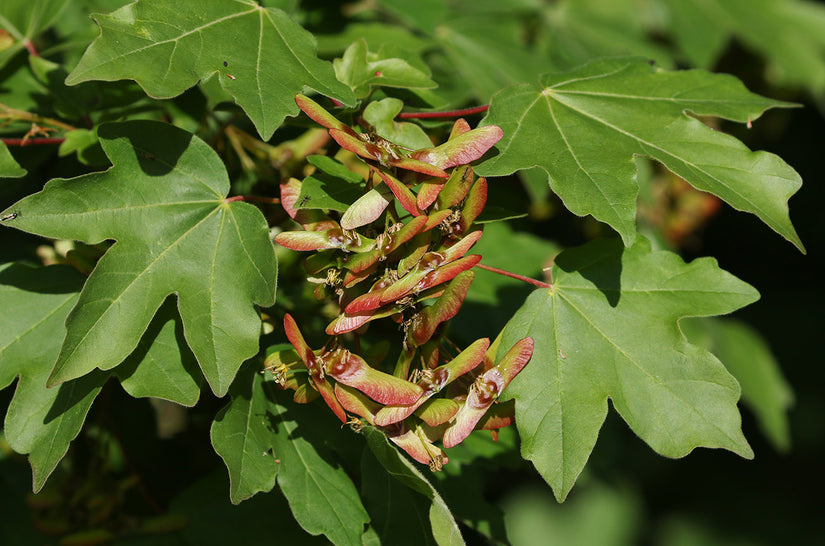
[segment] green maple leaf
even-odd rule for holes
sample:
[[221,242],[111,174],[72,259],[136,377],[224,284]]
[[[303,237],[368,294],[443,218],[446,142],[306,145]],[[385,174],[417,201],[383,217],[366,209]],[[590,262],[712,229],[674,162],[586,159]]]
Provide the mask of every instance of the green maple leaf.
[[3,312],[0,316],[0,388],[4,388],[20,377],[12,400],[7,411],[4,424],[4,433],[11,448],[19,453],[28,453],[33,473],[32,480],[34,492],[40,490],[79,432],[91,405],[106,379],[107,374],[94,374],[62,385],[58,388],[46,389],[46,382],[60,348],[64,320],[77,300],[83,277],[70,266],[55,266],[38,269],[24,264],[7,264],[0,268],[0,299],[3,303]]
[[712,129],[684,112],[720,117],[741,122],[753,120],[768,108],[790,105],[749,93],[736,78],[696,70],[671,72],[657,70],[641,59],[611,59],[592,62],[567,72],[542,76],[540,84],[521,84],[503,90],[495,95],[483,124],[499,124],[505,135],[494,148],[498,153],[477,167],[478,175],[499,176],[537,166],[548,172],[550,186],[576,215],[591,215],[615,228],[628,246],[634,241],[637,189],[633,154],[648,156],[658,161],[698,189],[715,194],[738,210],[751,212],[800,249],[804,249],[789,219],[787,201],[802,183],[798,174],[777,156],[763,152],[752,152],[737,139]]
[[693,343],[707,349],[719,358],[731,374],[735,376],[742,389],[742,400],[754,413],[763,432],[770,440],[775,448],[781,451],[787,451],[790,447],[791,438],[788,410],[793,403],[793,392],[787,381],[783,376],[779,365],[766,343],[756,331],[744,323],[730,319],[697,318],[682,320],[681,325],[688,339]]
[[247,113],[264,140],[268,140],[286,116],[294,116],[299,112],[293,96],[308,87],[348,105],[354,105],[354,96],[347,86],[336,80],[332,65],[315,56],[315,41],[311,34],[290,19],[286,13],[276,8],[265,8],[250,0],[195,3],[170,0],[144,0],[123,7],[107,15],[95,15],[102,33],[89,47],[66,81],[69,86],[91,80],[111,81],[125,79],[135,80],[151,97],[172,98],[201,81],[216,75],[221,85]]
[[[377,476],[373,467],[368,474],[364,473],[364,490],[378,494],[391,495],[393,487],[401,484],[410,490],[424,496],[430,503],[424,514],[417,512],[418,518],[414,523],[419,532],[430,530],[437,545],[465,545],[458,525],[449,508],[439,493],[417,468],[390,443],[385,434],[372,427],[366,427],[363,432],[373,456],[369,459],[375,459],[386,471],[386,475]],[[392,510],[396,508],[387,502],[384,514],[385,518],[382,534],[390,534],[389,540],[399,540],[398,535],[392,536],[394,530],[387,525],[392,516],[404,520],[404,515]],[[418,500],[414,498],[409,501],[410,508],[419,511]],[[385,482],[383,491],[377,490],[375,481],[381,482],[382,478]],[[426,536],[423,543],[430,543],[430,537]],[[426,521],[420,516],[425,515]],[[409,519],[409,513],[405,515]]]
[[677,45],[694,65],[711,69],[722,53],[732,37],[768,61],[768,76],[780,84],[804,85],[813,93],[821,93],[825,88],[825,7],[814,2],[778,0],[663,0],[670,9],[672,31]]
[[149,397],[168,400],[187,407],[193,407],[199,400],[202,375],[198,369],[197,361],[187,345],[184,337],[183,326],[174,304],[174,299],[169,297],[158,311],[132,354],[113,370],[125,391],[134,398]]
[[277,264],[265,219],[255,206],[225,200],[230,184],[220,157],[202,141],[175,127],[158,122],[132,121],[101,126],[98,133],[104,150],[114,165],[110,170],[66,180],[51,180],[40,193],[28,196],[2,213],[18,215],[6,224],[39,235],[97,243],[109,239],[117,241],[101,259],[86,282],[78,302],[66,321],[67,334],[50,379],[51,385],[82,376],[97,368],[108,370],[120,364],[135,348],[157,310],[169,294],[176,294],[185,337],[214,393],[224,395],[242,362],[258,352],[260,320],[253,303],[267,306],[274,303]]
[[[52,388],[47,388],[46,384],[59,353],[65,330],[64,323],[70,311],[77,301],[84,277],[69,266],[53,266],[38,268],[19,263],[0,266],[0,297],[5,310],[0,316],[0,388],[6,387],[18,376],[19,380],[5,419],[4,432],[10,446],[15,452],[28,454],[33,473],[33,491],[39,491],[68,449],[69,445],[80,431],[90,407],[111,373],[95,372]],[[134,353],[114,371],[125,390],[135,397],[149,397],[167,399],[191,407],[198,399],[200,382],[194,359],[182,341],[182,329],[173,307],[168,302],[161,309]]]
[[15,160],[5,144],[0,141],[0,178],[18,178],[24,176],[27,171],[20,166]]
[[335,544],[359,544],[364,524],[370,520],[351,480],[341,468],[330,464],[328,455],[322,455],[307,435],[314,438],[320,434],[331,441],[337,431],[324,413],[313,412],[313,406],[303,406],[298,412],[292,403],[288,407],[278,400],[284,394],[268,388],[267,377],[249,366],[240,373],[232,388],[232,402],[217,415],[211,430],[213,446],[226,463],[230,476],[230,495],[235,504],[261,491],[271,490],[276,480],[287,500],[295,518],[304,530],[313,535],[324,534]]
[[505,328],[500,345],[505,350],[527,335],[536,341],[532,360],[505,391],[504,397],[516,399],[516,420],[522,443],[522,456],[531,460],[561,501],[566,496],[589,457],[606,414],[608,398],[633,431],[661,455],[680,458],[699,446],[725,448],[747,458],[753,455],[740,429],[740,417],[736,404],[741,391],[737,382],[713,354],[688,342],[677,325],[681,317],[724,314],[755,301],[759,294],[750,286],[718,268],[714,259],[702,258],[687,264],[669,251],[651,251],[649,242],[641,237],[628,249],[617,240],[600,240],[558,255],[553,271],[553,288],[535,290]]
[[231,402],[218,412],[212,425],[210,435],[214,449],[224,461],[229,472],[230,484],[230,499],[235,505],[259,492],[268,492],[274,487],[279,463],[272,451],[273,443],[272,437],[273,433],[267,422],[266,413],[269,402],[262,386],[264,380],[262,375],[250,369],[248,374],[241,373],[230,390]]

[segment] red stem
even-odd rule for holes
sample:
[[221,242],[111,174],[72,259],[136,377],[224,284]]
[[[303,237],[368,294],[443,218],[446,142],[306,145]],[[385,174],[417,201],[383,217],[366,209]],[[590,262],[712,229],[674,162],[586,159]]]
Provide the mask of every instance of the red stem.
[[456,118],[469,115],[486,112],[489,108],[489,105],[485,105],[475,107],[451,111],[433,112],[407,112],[401,113],[396,117],[403,119],[415,119],[438,118]]
[[475,267],[505,276],[523,281],[536,286],[544,288],[552,288],[552,285],[544,282],[511,272],[479,263]]
[[39,57],[39,53],[33,43],[28,39],[24,39],[24,45],[31,55],[35,57]]
[[246,202],[258,202],[272,204],[276,204],[280,203],[280,199],[276,198],[267,197],[261,196],[246,196],[240,195],[227,198],[224,200],[227,202],[241,201]]
[[1,141],[8,146],[23,146],[45,144],[61,144],[66,138],[58,137],[41,137],[39,138],[25,138],[21,139],[17,138],[2,138]]

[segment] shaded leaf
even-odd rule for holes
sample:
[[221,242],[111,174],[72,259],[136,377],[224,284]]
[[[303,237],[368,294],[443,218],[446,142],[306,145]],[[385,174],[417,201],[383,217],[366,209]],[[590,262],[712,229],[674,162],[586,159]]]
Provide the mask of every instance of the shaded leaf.
[[67,320],[67,335],[49,382],[55,384],[84,375],[95,368],[110,369],[121,362],[133,351],[156,311],[169,294],[176,293],[186,339],[214,393],[223,396],[242,362],[257,353],[260,319],[253,304],[270,305],[274,302],[276,262],[266,223],[260,212],[249,204],[224,200],[230,185],[220,158],[205,143],[170,125],[144,120],[102,126],[98,132],[104,149],[114,165],[109,171],[49,182],[40,193],[26,197],[2,213],[20,212],[10,224],[20,229],[48,237],[75,239],[94,244],[110,238],[117,241],[99,262],[86,283],[77,304]]
[[77,66],[66,80],[69,86],[91,80],[113,81],[123,79],[134,79],[151,97],[172,98],[201,81],[216,75],[221,85],[247,113],[264,139],[268,140],[286,116],[293,116],[298,112],[293,97],[307,87],[352,106],[355,100],[349,88],[336,80],[331,65],[315,57],[315,41],[311,34],[292,21],[286,13],[276,8],[264,8],[252,1],[214,2],[191,4],[167,0],[145,0],[125,6],[107,15],[94,15],[102,33],[89,47]]
[[436,83],[430,79],[429,74],[410,64],[407,60],[395,56],[397,52],[390,46],[382,45],[375,54],[368,51],[367,44],[364,39],[358,39],[345,50],[342,57],[334,60],[333,64],[337,78],[351,88],[357,98],[366,98],[375,87],[422,88],[431,88],[436,87]]
[[505,132],[495,149],[500,153],[477,166],[480,175],[502,175],[537,166],[548,172],[550,185],[574,214],[591,215],[615,228],[628,246],[634,242],[637,187],[633,154],[654,158],[698,189],[717,195],[738,210],[750,211],[802,250],[801,243],[788,217],[787,200],[802,185],[799,175],[779,157],[765,152],[751,152],[737,139],[714,130],[684,113],[710,115],[741,122],[757,119],[767,108],[790,106],[749,93],[739,81],[727,75],[713,74],[698,70],[669,72],[654,69],[642,59],[614,59],[595,61],[565,73],[542,76],[540,86],[525,84],[508,88],[495,96],[483,124],[498,124]]
[[21,264],[10,264],[0,268],[0,299],[4,309],[0,316],[0,389],[8,386],[16,377],[20,377],[12,400],[5,415],[4,433],[10,447],[20,453],[27,453],[32,467],[32,485],[34,491],[39,491],[68,449],[70,443],[79,433],[91,405],[109,374],[96,373],[75,381],[68,382],[57,388],[46,388],[46,381],[59,351],[66,317],[77,299],[84,278],[75,270],[67,266],[55,266],[39,268]]
[[[230,503],[226,497],[227,479],[221,472],[213,472],[185,489],[172,500],[169,509],[170,513],[184,516],[189,524],[174,537],[178,545],[183,538],[185,544],[204,546],[224,546],[238,540],[239,529],[243,534],[243,541],[247,544],[267,544],[273,541],[273,533],[277,533],[278,540],[293,546],[316,545],[321,546],[329,543],[321,537],[314,537],[304,532],[291,515],[284,497],[279,494],[258,495],[237,506]],[[156,544],[158,537],[153,535],[149,544]]]
[[191,407],[198,401],[202,376],[197,365],[197,361],[187,345],[184,336],[182,323],[175,309],[174,300],[170,298],[161,307],[147,329],[134,352],[121,364],[113,369],[122,386],[132,397],[152,397],[172,401],[184,406]]
[[487,103],[492,95],[506,86],[535,80],[536,76],[547,68],[543,55],[529,47],[523,42],[523,23],[514,13],[503,13],[494,17],[476,16],[472,15],[453,17],[437,27],[435,34],[436,39],[446,55],[449,67],[457,73],[453,79],[461,82],[463,87],[471,89],[479,103]]
[[411,489],[425,496],[431,503],[429,510],[429,521],[433,536],[438,545],[464,545],[460,530],[448,507],[437,491],[415,466],[397,451],[389,442],[383,433],[371,427],[365,427],[363,431],[370,449],[380,463],[392,477]]
[[275,452],[281,461],[277,482],[288,501],[294,517],[307,532],[314,535],[324,534],[335,544],[346,544],[359,545],[364,525],[369,521],[369,517],[361,502],[357,490],[343,469],[331,464],[307,438],[302,429],[317,427],[308,411],[295,412],[278,403],[270,401],[268,412],[274,432],[273,441]]
[[25,41],[32,39],[56,23],[61,13],[68,4],[68,0],[4,0],[0,5],[0,29],[5,30],[13,39],[12,44],[0,50],[0,69],[15,55],[25,48]]
[[753,288],[718,268],[714,260],[705,258],[686,264],[677,255],[664,251],[651,251],[649,242],[640,237],[632,247],[624,249],[618,240],[600,240],[558,255],[553,271],[554,288],[535,290],[504,329],[499,354],[527,335],[536,340],[532,361],[509,385],[500,400],[516,399],[516,422],[522,442],[522,455],[533,462],[560,500],[565,498],[590,454],[607,411],[607,398],[633,430],[659,454],[680,458],[699,446],[725,448],[749,459],[753,454],[740,430],[740,416],[736,405],[740,392],[737,382],[711,353],[687,342],[677,323],[681,317],[726,314],[759,298]]
[[404,102],[394,98],[387,98],[370,102],[364,110],[363,115],[364,120],[374,127],[379,136],[393,143],[413,150],[421,148],[430,147],[432,143],[424,130],[416,124],[407,122],[396,122],[395,117],[403,110]]
[[0,178],[18,178],[26,175],[27,171],[20,166],[15,160],[5,143],[0,142]]
[[640,531],[643,527],[643,511],[638,496],[631,491],[610,488],[598,483],[592,483],[563,505],[559,505],[546,490],[531,487],[517,490],[506,497],[502,504],[509,543],[524,546],[590,546],[596,544],[603,546],[620,546],[640,543]]
[[380,0],[380,4],[385,8],[411,26],[427,32],[432,32],[438,22],[443,21],[446,17],[447,13],[445,0],[419,0],[418,2],[412,3],[402,0]]
[[768,61],[768,77],[779,84],[802,85],[814,93],[821,93],[825,87],[825,7],[815,2],[779,0],[706,0],[699,2],[688,0],[663,0],[670,9],[671,27],[676,43],[691,62],[700,67],[711,68],[720,57],[728,43],[733,38]]
[[[545,6],[542,14],[543,32],[547,43],[545,47],[555,69],[569,69],[596,58],[636,55],[655,61],[658,65],[670,68],[674,63],[672,54],[666,47],[651,36],[658,30],[650,19],[655,19],[654,11],[646,0],[624,0],[619,2],[599,0],[564,0]],[[693,27],[694,34],[701,35],[704,28]]]
[[354,22],[345,27],[341,33],[331,35],[325,34],[316,35],[319,55],[332,56],[343,51],[354,42],[360,39],[366,40],[369,49],[378,50],[384,43],[391,43],[405,51],[418,53],[431,46],[431,42],[401,27],[392,24],[369,22]]
[[269,492],[274,486],[280,464],[276,458],[278,454],[273,452],[273,432],[268,421],[267,414],[269,402],[263,388],[264,377],[251,367],[240,373],[230,389],[231,402],[219,411],[212,424],[210,435],[214,449],[223,460],[229,472],[230,484],[230,498],[233,503],[237,504],[259,492]]
[[386,472],[379,470],[380,464],[372,452],[365,448],[361,463],[361,496],[371,517],[371,525],[378,537],[378,544],[408,545],[413,546],[437,544],[432,536],[429,518],[429,511],[431,504],[428,499],[405,486]]

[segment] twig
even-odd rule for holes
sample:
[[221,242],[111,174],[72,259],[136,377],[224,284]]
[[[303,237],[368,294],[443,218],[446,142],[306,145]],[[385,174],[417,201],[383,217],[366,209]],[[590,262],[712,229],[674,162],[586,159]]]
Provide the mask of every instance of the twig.
[[228,202],[242,201],[243,202],[258,202],[270,204],[279,204],[281,199],[276,198],[261,196],[246,196],[240,195],[226,198],[225,201]]
[[450,111],[434,112],[404,112],[399,114],[397,118],[404,119],[416,119],[439,118],[456,118],[468,115],[476,114],[485,112],[489,109],[489,105],[480,106],[469,108]]
[[65,141],[65,138],[59,137],[40,137],[38,138],[2,138],[1,141],[8,146],[23,146],[36,145],[55,144],[59,144]]
[[27,38],[23,40],[24,47],[28,50],[31,55],[35,57],[40,57],[39,53],[33,43]]
[[504,270],[479,263],[475,267],[505,276],[523,281],[536,286],[544,288],[552,288],[552,285],[538,280]]
[[16,109],[0,103],[0,120],[6,119],[12,121],[20,120],[29,122],[40,125],[48,125],[68,131],[76,130],[76,127],[55,119],[41,116],[25,111]]

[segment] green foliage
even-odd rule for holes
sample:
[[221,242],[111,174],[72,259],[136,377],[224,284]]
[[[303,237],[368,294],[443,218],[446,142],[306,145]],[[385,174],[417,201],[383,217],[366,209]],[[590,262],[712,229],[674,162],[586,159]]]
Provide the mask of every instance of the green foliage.
[[606,413],[608,399],[636,433],[662,455],[681,458],[698,446],[723,447],[749,458],[754,455],[740,431],[740,417],[736,406],[740,387],[722,364],[706,351],[688,343],[676,325],[680,317],[724,314],[757,300],[757,291],[718,268],[712,260],[697,260],[687,265],[669,252],[651,252],[648,241],[641,239],[626,249],[614,241],[603,240],[561,253],[555,260],[552,289],[540,289],[533,293],[504,329],[501,347],[508,347],[512,340],[531,336],[538,342],[531,365],[514,381],[506,396],[516,399],[516,417],[523,455],[531,460],[563,501],[588,459]]
[[[787,204],[803,183],[793,167],[738,129],[795,104],[751,92],[803,100],[789,85],[814,94],[825,88],[825,8],[807,1],[561,0],[326,3],[289,1],[5,0],[0,6],[0,387],[5,389],[0,477],[18,454],[28,455],[35,495],[26,502],[39,530],[67,542],[218,544],[233,540],[350,544],[525,543],[552,535],[564,543],[622,543],[636,539],[641,509],[634,488],[610,489],[588,475],[603,454],[640,441],[611,431],[607,400],[633,432],[658,455],[677,459],[702,446],[753,458],[738,406],[740,397],[776,449],[791,448],[787,412],[794,396],[760,333],[742,322],[720,318],[760,299],[756,290],[706,257],[686,261],[680,254],[723,205],[752,214],[804,253]],[[765,61],[765,78],[713,73],[732,39]],[[509,492],[507,479],[525,480],[536,469],[546,486]],[[572,506],[551,514],[547,484],[558,502],[582,487]]]
[[286,117],[298,112],[290,98],[307,87],[352,105],[352,95],[341,82],[336,80],[328,64],[314,56],[314,40],[310,34],[294,22],[281,10],[261,7],[252,1],[213,2],[206,5],[191,3],[170,3],[164,0],[156,0],[128,5],[110,14],[96,16],[102,34],[88,49],[65,82],[70,85],[93,80],[111,81],[133,78],[151,97],[166,98],[177,96],[200,80],[216,76],[222,87],[247,113],[262,136],[267,140]]
[[734,78],[695,71],[660,72],[641,59],[597,61],[566,73],[542,77],[540,87],[525,84],[508,88],[495,96],[485,122],[500,125],[507,136],[496,146],[500,154],[481,165],[480,174],[499,176],[538,165],[548,172],[551,186],[572,213],[590,214],[619,231],[627,245],[634,239],[637,191],[633,164],[628,160],[633,154],[646,155],[657,160],[698,189],[715,194],[737,209],[752,212],[798,247],[803,248],[789,220],[786,201],[802,185],[798,174],[779,158],[770,154],[749,152],[739,141],[713,130],[685,113],[710,115],[742,122],[755,119],[767,108],[785,105],[751,94]]

